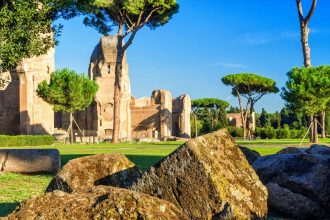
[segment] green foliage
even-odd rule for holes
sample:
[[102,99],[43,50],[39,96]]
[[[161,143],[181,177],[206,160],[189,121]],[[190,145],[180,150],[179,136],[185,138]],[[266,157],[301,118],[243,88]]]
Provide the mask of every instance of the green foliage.
[[271,126],[275,128],[276,129],[281,127],[281,117],[279,112],[277,111],[273,114],[271,114],[270,121],[271,122]]
[[276,83],[274,80],[254,74],[250,73],[242,73],[238,74],[231,74],[226,76],[222,78],[222,82],[226,85],[234,87],[233,88],[231,93],[235,96],[239,95],[236,93],[238,92],[242,95],[247,95],[253,97],[251,96],[257,95],[259,96],[263,94],[272,93],[276,93],[280,90],[276,87]]
[[98,85],[94,81],[90,80],[84,75],[80,74],[80,75],[74,71],[64,68],[66,69],[58,70],[56,72],[51,74],[51,77],[49,85],[45,80],[41,82],[38,86],[37,93],[40,97],[48,103],[52,105],[55,112],[61,111],[73,113],[74,112],[83,110],[90,105],[94,98],[98,89]]
[[54,137],[45,135],[46,136],[42,136],[22,135],[14,136],[4,135],[0,135],[0,147],[25,146],[33,146],[48,145],[52,145],[54,142]]
[[288,80],[286,83],[286,88],[282,88],[282,97],[287,103],[290,108],[298,111],[302,111],[308,115],[313,116],[327,109],[328,104],[330,100],[330,66],[320,66],[318,67],[299,68],[297,67],[293,68],[288,74]]
[[[240,111],[243,116],[242,118],[243,124],[243,128],[245,134],[247,129],[251,130],[251,126],[250,126],[252,119],[251,115],[254,110],[254,106],[257,101],[261,99],[265,95],[271,93],[276,93],[279,91],[274,80],[265,77],[250,73],[241,73],[239,74],[232,74],[225,76],[221,79],[224,84],[232,87],[232,94],[238,98],[240,107]],[[244,110],[242,100],[242,96],[247,99],[246,107]],[[267,121],[263,121],[262,123],[267,123]]]
[[264,108],[262,108],[262,112],[259,119],[261,121],[259,122],[261,127],[264,127],[271,126],[270,115],[271,114],[268,114]]
[[240,109],[237,107],[230,106],[229,111],[228,109],[227,113],[240,113]]
[[303,126],[307,126],[307,122],[306,117],[303,112],[302,112],[298,110],[290,109],[286,107],[284,107],[280,112],[281,126],[288,125],[292,128],[296,129],[300,129]]
[[[201,122],[202,127],[199,131],[199,134],[203,134],[211,132],[227,126],[228,122],[228,120],[226,114],[226,108],[230,107],[229,106],[229,103],[225,101],[215,98],[204,98],[200,99],[192,100],[192,110],[193,112]],[[195,129],[194,126],[194,121],[190,121],[192,122],[193,130]]]
[[287,125],[285,125],[284,128],[282,128],[276,129],[276,138],[279,139],[286,139],[291,138],[291,134],[290,127]]
[[127,30],[133,31],[140,28],[145,25],[153,29],[166,24],[178,10],[179,7],[176,0],[147,0],[149,1],[141,0],[101,0],[90,1],[82,0],[78,0],[76,4],[79,11],[86,15],[84,22],[85,25],[93,27],[103,34],[107,34],[111,32],[114,25],[122,25]]
[[219,109],[225,109],[229,107],[229,103],[220,99],[214,98],[201,98],[203,99],[198,99],[192,100],[192,108],[202,108]]
[[329,134],[330,134],[330,109],[328,108],[326,112],[326,128],[325,126],[326,130],[326,133]]
[[[190,122],[191,120],[191,137],[195,137],[196,135],[195,131],[194,118],[192,114],[190,118],[191,118]],[[197,120],[197,133],[200,134],[201,134],[201,130],[203,126],[203,122],[201,120]]]
[[61,26],[52,28],[53,8],[50,3],[50,0],[17,0],[13,1],[1,1],[0,4],[0,72],[15,68],[22,59],[46,53],[48,49],[54,46],[54,35],[58,36]]
[[238,127],[230,126],[228,126],[227,129],[231,136],[234,137],[241,137],[239,138],[243,137],[243,129]]
[[288,139],[290,138],[299,139],[303,138],[306,133],[307,129],[304,127],[303,127],[300,129],[289,129],[291,128],[287,125],[285,125],[284,128],[274,129],[273,127],[269,126],[265,128],[256,128],[256,130],[254,134],[256,137],[260,137],[262,139]]
[[269,126],[268,127],[259,129],[256,129],[255,136],[259,136],[262,139],[275,139],[276,137],[276,131],[273,127]]

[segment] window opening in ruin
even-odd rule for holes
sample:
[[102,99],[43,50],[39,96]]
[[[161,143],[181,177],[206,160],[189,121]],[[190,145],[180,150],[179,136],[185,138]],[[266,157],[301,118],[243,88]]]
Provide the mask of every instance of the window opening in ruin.
[[102,126],[102,118],[100,121],[100,126]]
[[107,136],[111,136],[112,135],[112,131],[114,130],[110,129],[105,129],[105,135]]
[[108,74],[112,73],[111,72],[111,68],[109,63],[108,65]]

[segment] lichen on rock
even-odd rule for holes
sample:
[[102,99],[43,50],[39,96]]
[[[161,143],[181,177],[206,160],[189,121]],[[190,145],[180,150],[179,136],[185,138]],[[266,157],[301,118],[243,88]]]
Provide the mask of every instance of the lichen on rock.
[[184,220],[189,219],[179,209],[169,202],[151,196],[120,188],[105,186],[97,186],[71,193],[67,193],[57,190],[53,192],[33,198],[22,203],[17,210],[6,218],[8,220],[29,220],[46,219],[71,220],[73,219],[80,220],[95,219],[93,220],[110,219],[153,219],[176,220]]
[[267,189],[261,182],[253,169],[249,164],[239,147],[226,130],[219,130],[219,131],[199,137],[187,142],[167,157],[144,173],[140,179],[129,189],[131,189],[167,200],[179,207],[192,219],[240,219],[263,218],[267,216]]
[[125,155],[121,154],[101,154],[77,158],[69,161],[52,180],[47,188],[46,192],[51,192],[55,190],[61,190],[66,192],[70,192],[99,185],[103,185],[127,188],[141,175],[141,171],[136,167],[134,163],[129,160]]

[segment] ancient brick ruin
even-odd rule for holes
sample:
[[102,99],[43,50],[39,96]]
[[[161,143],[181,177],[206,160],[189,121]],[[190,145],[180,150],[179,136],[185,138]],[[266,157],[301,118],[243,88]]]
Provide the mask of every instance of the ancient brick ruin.
[[[69,123],[68,115],[64,113],[54,113],[50,106],[37,96],[36,91],[38,84],[43,80],[49,80],[51,73],[55,71],[54,49],[52,49],[45,55],[26,59],[13,71],[2,73],[0,81],[0,134],[29,134],[33,135],[50,134],[54,134],[54,127],[58,133],[62,129],[62,133],[67,130]],[[152,139],[165,139],[172,136],[190,138],[190,117],[191,103],[190,98],[187,94],[174,99],[173,100],[170,92],[165,90],[157,90],[153,92],[150,98],[135,99],[131,96],[130,81],[128,70],[128,66],[125,55],[123,66],[123,71],[121,83],[122,89],[120,111],[120,140],[128,140],[145,138]],[[89,75],[90,79],[95,80],[100,87],[94,101],[85,111],[76,113],[75,118],[79,126],[83,131],[85,136],[100,139],[110,139],[112,135],[113,123],[114,74],[116,63],[116,53],[117,38],[113,36],[108,36],[101,39],[99,44],[95,48],[92,54],[89,69]]]
[[[120,128],[120,139],[124,141],[126,140],[145,139],[166,139],[172,136],[190,138],[190,123],[191,101],[189,95],[184,95],[173,99],[171,93],[166,90],[157,90],[153,91],[151,97],[136,99],[131,96],[131,88],[127,62],[125,55],[123,63],[123,70],[121,83]],[[92,54],[89,69],[89,78],[96,81],[100,88],[97,93],[94,102],[85,111],[75,113],[75,119],[86,137],[97,137],[98,140],[111,139],[113,128],[113,105],[116,58],[116,52],[117,38],[114,36],[103,36],[94,50]],[[69,119],[67,114],[59,113],[55,113],[55,128],[65,130],[69,125]],[[76,133],[80,136],[80,132],[76,129]],[[77,138],[78,142],[84,138]]]
[[54,49],[51,49],[48,53],[44,55],[23,60],[19,66],[14,70],[1,74],[6,78],[6,82],[0,86],[0,134],[29,134],[33,135],[48,134],[54,134],[54,113],[50,105],[49,105],[36,95],[36,91],[38,84],[43,80],[47,80],[50,78],[50,74],[55,70],[54,53]]

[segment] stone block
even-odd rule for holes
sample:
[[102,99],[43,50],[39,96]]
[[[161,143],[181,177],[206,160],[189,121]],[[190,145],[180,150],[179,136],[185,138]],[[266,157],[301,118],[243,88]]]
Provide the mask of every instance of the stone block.
[[104,185],[127,188],[129,186],[141,175],[141,171],[124,155],[120,154],[97,154],[99,155],[88,156],[70,160],[51,181],[46,191],[51,192],[55,190],[61,190],[67,192],[71,192],[98,185]]
[[101,219],[153,219],[176,220],[184,220],[189,219],[179,209],[169,202],[143,194],[123,189],[112,187],[98,186],[82,191],[78,191],[70,194],[62,191],[57,191],[36,197],[26,201],[20,205],[20,208],[6,218],[8,220],[30,220],[45,219],[78,220]]
[[0,149],[0,171],[6,172],[21,173],[33,173],[52,172],[56,172],[60,169],[61,165],[60,154],[57,149]]
[[149,194],[171,202],[182,209],[187,214],[190,219],[244,219],[265,218],[268,212],[267,205],[267,189],[261,182],[253,169],[249,164],[239,147],[226,130],[219,130],[219,131],[199,137],[187,142],[172,153],[167,157],[144,173],[142,176],[130,189]]

